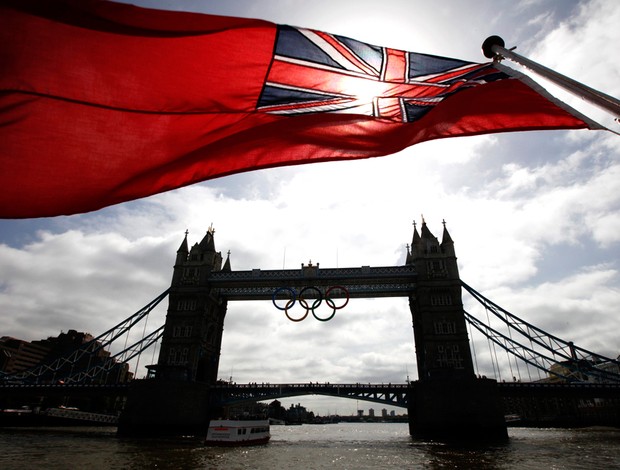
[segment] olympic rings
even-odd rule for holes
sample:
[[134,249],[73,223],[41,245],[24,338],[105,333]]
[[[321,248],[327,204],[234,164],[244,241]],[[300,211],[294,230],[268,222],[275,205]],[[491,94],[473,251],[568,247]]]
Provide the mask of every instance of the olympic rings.
[[[298,295],[292,287],[281,287],[275,290],[272,296],[272,302],[277,309],[284,311],[288,319],[294,322],[301,322],[307,317],[310,311],[316,320],[324,322],[331,320],[334,316],[337,310],[344,308],[348,304],[350,296],[348,290],[341,286],[331,286],[323,294],[319,288],[312,286],[307,286],[302,289]],[[294,307],[297,300],[306,311],[300,318],[294,318],[289,315],[289,310]],[[315,311],[324,301],[332,311],[331,315],[325,318],[318,317]],[[345,300],[342,305],[337,306],[330,294],[334,293],[339,291],[345,294]],[[283,297],[287,298],[284,307],[280,306],[275,300],[284,298]],[[308,299],[315,299],[309,303]]]
[[[283,287],[276,289],[272,296],[272,302],[277,309],[281,310],[285,310],[293,307],[296,301],[297,294],[295,289],[287,287]],[[288,291],[291,297],[284,308],[280,307],[276,302],[276,298],[281,291]]]

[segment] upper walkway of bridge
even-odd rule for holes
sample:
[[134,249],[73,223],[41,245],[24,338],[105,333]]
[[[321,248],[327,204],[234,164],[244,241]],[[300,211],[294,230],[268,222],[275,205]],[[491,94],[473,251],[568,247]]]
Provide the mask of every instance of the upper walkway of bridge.
[[[351,298],[384,297],[402,297],[410,295],[415,287],[415,282],[418,275],[413,265],[377,267],[364,266],[357,268],[333,268],[323,269],[316,265],[302,265],[301,269],[271,270],[256,269],[248,271],[222,271],[210,273],[209,283],[212,287],[217,288],[221,295],[230,300],[271,300],[274,294],[274,290],[283,287],[298,289],[310,286],[326,288],[333,286],[343,287]],[[335,292],[333,297],[343,296]],[[307,298],[312,298],[310,290]]]

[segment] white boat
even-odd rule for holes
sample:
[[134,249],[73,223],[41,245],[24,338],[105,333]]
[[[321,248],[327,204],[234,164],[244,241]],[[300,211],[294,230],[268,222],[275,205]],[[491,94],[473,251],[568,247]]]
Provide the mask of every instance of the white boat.
[[212,420],[210,421],[205,444],[212,446],[234,446],[257,445],[264,444],[268,442],[270,438],[270,433],[269,420],[226,420]]

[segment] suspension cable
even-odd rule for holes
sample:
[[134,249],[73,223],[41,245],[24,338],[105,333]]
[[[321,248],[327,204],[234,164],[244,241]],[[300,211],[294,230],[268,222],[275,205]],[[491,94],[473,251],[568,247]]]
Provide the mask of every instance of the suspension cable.
[[168,288],[148,304],[126,319],[97,337],[83,344],[78,348],[65,356],[57,358],[48,363],[40,364],[28,369],[8,374],[0,371],[0,380],[11,380],[9,379],[22,380],[31,379],[37,383],[39,378],[47,374],[51,374],[56,382],[57,376],[57,372],[68,367],[73,368],[86,355],[90,355],[91,357],[99,351],[106,348],[114,341],[139,322],[155,308],[168,294],[170,289]]
[[472,348],[474,361],[476,371],[476,375],[480,375],[477,359],[475,346],[475,342],[473,337],[473,333],[472,329],[471,324],[468,324],[469,330],[469,336],[470,334]]
[[[620,381],[620,374],[595,365],[603,363],[620,366],[620,360],[612,359],[576,346],[572,343],[550,334],[512,314],[483,296],[465,283],[461,281],[462,287],[468,292],[485,308],[488,323],[490,326],[489,311],[502,321],[508,328],[510,343],[518,344],[512,338],[512,331],[516,331],[528,340],[530,345],[528,350],[532,351],[537,346],[551,353],[553,357],[549,358],[541,354],[550,365],[559,364],[567,369],[576,377],[590,376],[596,377],[600,380],[608,380],[614,382]],[[536,366],[539,380],[541,376],[541,371],[554,374],[549,368],[541,368]],[[527,367],[528,377],[532,380],[530,368]],[[506,348],[501,342],[496,342],[500,346]],[[484,335],[489,334],[481,330]],[[531,363],[525,362],[529,365],[534,365]]]

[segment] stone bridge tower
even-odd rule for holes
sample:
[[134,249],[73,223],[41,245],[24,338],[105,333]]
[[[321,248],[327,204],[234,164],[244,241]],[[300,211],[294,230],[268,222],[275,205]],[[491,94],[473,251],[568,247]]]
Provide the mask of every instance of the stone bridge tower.
[[155,366],[149,366],[149,379],[133,381],[127,403],[119,421],[118,431],[120,435],[146,436],[151,435],[200,435],[205,434],[210,417],[220,410],[211,405],[210,388],[217,380],[224,321],[227,308],[227,301],[213,295],[209,280],[211,273],[230,270],[230,262],[228,258],[222,266],[222,253],[215,251],[214,230],[210,228],[202,241],[188,248],[187,233],[177,252],[169,295],[169,304],[158,362]]
[[434,378],[474,378],[474,372],[461,296],[461,287],[454,244],[444,223],[443,235],[441,243],[430,231],[423,220],[420,234],[415,226],[410,252],[407,257],[407,264],[414,265],[418,274],[415,295],[410,297],[410,308],[412,313],[419,380]]
[[501,403],[494,380],[476,379],[475,375],[461,296],[461,284],[453,241],[444,223],[442,243],[432,234],[423,219],[420,234],[415,226],[410,250],[407,254],[407,264],[415,266],[418,275],[415,290],[409,297],[413,325],[419,381],[413,383],[408,403],[410,434],[425,438],[507,438],[507,433]]
[[225,315],[227,308],[227,301],[212,297],[208,283],[209,275],[213,272],[230,271],[230,262],[228,257],[222,268],[222,253],[215,251],[214,230],[210,229],[201,241],[188,250],[187,233],[177,252],[169,298],[169,305],[156,373],[156,378],[196,382],[215,383],[217,378]]

